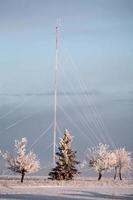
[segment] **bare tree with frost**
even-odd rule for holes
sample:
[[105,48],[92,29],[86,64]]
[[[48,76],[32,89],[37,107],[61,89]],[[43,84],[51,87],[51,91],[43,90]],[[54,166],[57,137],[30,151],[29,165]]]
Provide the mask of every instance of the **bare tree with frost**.
[[76,174],[80,174],[79,173],[75,166],[80,163],[76,160],[76,151],[73,151],[71,147],[72,139],[72,137],[68,130],[67,129],[64,133],[63,139],[62,137],[60,140],[58,150],[59,150],[56,154],[57,158],[56,167],[52,169],[52,170],[49,174],[49,179],[56,180],[71,180]]
[[21,183],[23,182],[25,174],[28,173],[32,173],[38,171],[39,167],[40,167],[40,163],[38,159],[37,159],[35,154],[31,151],[28,153],[26,153],[26,148],[27,140],[26,138],[22,138],[20,141],[16,140],[15,141],[15,155],[12,154],[8,152],[1,153],[2,157],[7,161],[8,165],[8,169],[16,173],[20,173],[21,175]]
[[132,162],[131,153],[125,150],[125,148],[119,148],[121,149],[116,149],[114,152],[115,159],[114,166],[114,170],[115,170],[114,174],[114,178],[115,180],[117,176],[117,172],[118,173],[120,181],[121,179],[122,181],[122,172],[127,172],[131,171],[133,166]]
[[125,172],[129,172],[132,170],[133,166],[131,155],[131,153],[127,151],[123,148],[118,149],[114,150],[111,151],[106,144],[101,144],[101,142],[98,146],[88,149],[88,154],[87,152],[86,158],[82,165],[82,168],[89,165],[89,167],[93,168],[98,174],[98,180],[100,180],[102,176],[102,172],[106,170],[110,170],[114,169],[114,179],[116,179],[117,175],[117,173],[121,181],[122,179],[122,173]]
[[110,167],[110,154],[108,148],[109,148],[108,145],[104,144],[101,144],[101,142],[98,146],[91,148],[88,149],[88,154],[87,152],[85,163],[84,161],[85,165],[86,165],[94,169],[98,174],[98,179],[99,181],[102,177],[102,172],[109,169]]

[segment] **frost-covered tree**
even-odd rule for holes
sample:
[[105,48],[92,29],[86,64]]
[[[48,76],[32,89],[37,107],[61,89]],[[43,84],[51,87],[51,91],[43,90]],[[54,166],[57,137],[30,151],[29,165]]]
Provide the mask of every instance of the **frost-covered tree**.
[[74,151],[71,149],[72,137],[68,130],[67,129],[64,133],[64,134],[63,138],[60,138],[59,146],[58,148],[58,152],[56,154],[57,161],[56,163],[56,167],[52,169],[52,170],[49,174],[49,179],[56,180],[70,180],[77,174],[79,174],[78,170],[76,169],[75,165],[79,164],[79,163],[76,159],[76,151]]
[[12,154],[8,152],[1,153],[2,157],[7,161],[8,165],[8,169],[16,173],[20,173],[21,175],[21,182],[23,182],[25,174],[26,173],[32,173],[38,171],[40,164],[38,159],[37,159],[35,154],[31,151],[28,153],[26,153],[26,148],[27,140],[26,138],[22,138],[20,141],[16,140],[15,141],[15,155]]
[[104,144],[101,144],[101,143],[95,147],[91,148],[88,149],[88,152],[86,156],[86,160],[85,160],[84,164],[94,169],[98,174],[98,179],[99,181],[102,177],[102,172],[109,169],[110,167],[110,156],[108,148],[109,148],[108,145]]
[[115,159],[114,166],[115,173],[114,174],[114,178],[115,180],[117,176],[117,172],[121,181],[122,179],[122,172],[130,172],[128,171],[132,170],[133,164],[132,166],[132,162],[131,153],[125,150],[125,148],[119,148],[121,149],[116,149],[114,152]]
[[133,166],[131,155],[131,153],[127,151],[123,148],[118,149],[114,150],[109,150],[109,146],[105,145],[107,144],[102,144],[100,143],[99,145],[90,149],[87,150],[89,150],[86,156],[86,158],[82,165],[82,167],[90,165],[88,166],[92,168],[98,173],[98,180],[100,180],[102,176],[102,172],[106,170],[110,170],[114,169],[114,179],[116,179],[117,174],[117,172],[121,181],[122,179],[122,172],[128,172],[132,170]]

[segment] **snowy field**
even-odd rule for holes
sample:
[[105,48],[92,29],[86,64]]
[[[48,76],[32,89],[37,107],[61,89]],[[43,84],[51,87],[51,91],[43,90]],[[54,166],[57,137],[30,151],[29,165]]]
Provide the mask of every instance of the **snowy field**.
[[82,177],[72,181],[59,181],[61,182],[55,181],[50,181],[43,177],[26,178],[23,184],[20,183],[19,179],[13,178],[12,179],[7,177],[8,178],[1,178],[0,181],[0,199],[5,200],[69,200],[76,199],[83,200],[81,199],[98,200],[106,199],[109,200],[113,199],[120,200],[129,200],[133,199],[133,180],[114,181],[111,179],[107,179],[105,178],[99,182],[94,178],[82,178]]

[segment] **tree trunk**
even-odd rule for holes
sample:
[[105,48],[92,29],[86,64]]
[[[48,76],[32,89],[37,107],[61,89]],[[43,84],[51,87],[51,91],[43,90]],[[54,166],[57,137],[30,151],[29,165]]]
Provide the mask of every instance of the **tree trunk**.
[[21,179],[21,183],[23,183],[24,178],[25,174],[24,170],[22,170],[21,176],[22,174]]
[[121,169],[120,167],[119,169],[119,176],[120,180],[122,180]]
[[99,172],[98,177],[98,181],[102,178],[102,174],[103,173]]
[[114,174],[114,181],[116,179],[117,173],[117,167],[115,167]]

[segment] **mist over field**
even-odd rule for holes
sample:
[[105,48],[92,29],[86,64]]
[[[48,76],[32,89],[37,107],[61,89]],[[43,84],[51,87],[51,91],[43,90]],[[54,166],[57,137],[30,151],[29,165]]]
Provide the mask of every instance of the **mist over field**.
[[[133,105],[132,100],[132,94],[127,94],[131,96],[128,99],[122,96],[116,94],[112,95],[103,93],[98,93],[94,94],[90,92],[89,98],[94,105],[95,102],[96,109],[96,113],[93,105],[89,105],[84,103],[79,102],[76,100],[81,98],[81,95],[84,99],[87,94],[69,95],[59,95],[57,100],[64,110],[58,109],[57,112],[57,122],[60,128],[57,131],[57,141],[62,136],[65,129],[67,128],[72,134],[74,136],[73,147],[77,152],[78,158],[82,161],[85,155],[87,147],[92,147],[100,142],[109,144],[111,149],[115,147],[112,144],[112,140],[116,146],[117,147],[125,147],[128,151],[133,151],[132,142],[133,137],[132,132],[133,125],[132,122],[133,115],[132,108]],[[52,160],[53,127],[53,124],[45,135],[40,136],[49,126],[53,120],[53,95],[43,94],[45,95],[17,96],[7,96],[3,95],[0,97],[2,104],[0,108],[1,118],[1,128],[0,132],[1,136],[1,148],[9,151],[13,151],[14,140],[19,139],[26,136],[28,140],[28,144],[27,148],[29,149],[32,144],[36,142],[32,148],[38,156],[41,161],[42,166],[47,167],[51,166]],[[99,119],[99,113],[102,117],[102,121],[104,122],[106,129],[104,130],[98,122],[97,119]],[[46,169],[39,172],[46,175],[47,171]],[[80,116],[85,114],[86,116],[85,120]],[[68,96],[71,100],[72,104],[69,103]],[[63,114],[65,110],[67,114]],[[113,139],[111,140],[108,135]],[[40,137],[37,141],[35,140]],[[108,131],[108,134],[105,132]],[[2,167],[4,167],[4,163]]]

